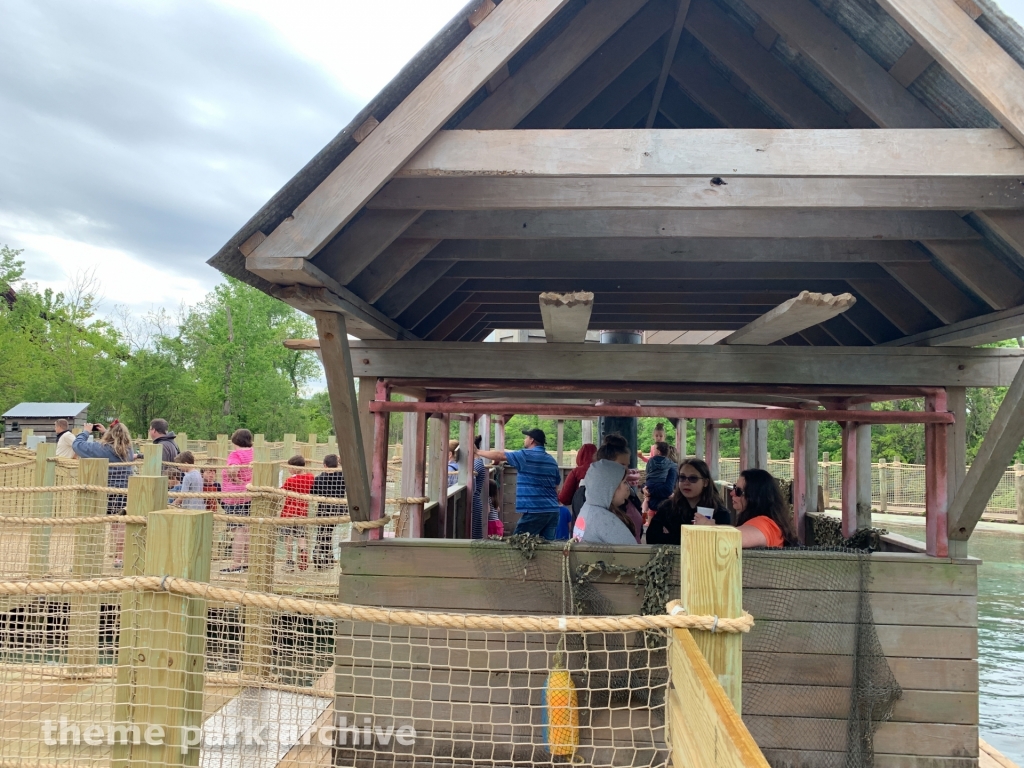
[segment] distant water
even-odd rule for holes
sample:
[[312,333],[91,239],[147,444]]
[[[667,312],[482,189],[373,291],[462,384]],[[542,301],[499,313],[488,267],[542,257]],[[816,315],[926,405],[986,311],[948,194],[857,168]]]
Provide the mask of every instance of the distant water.
[[[979,568],[979,630],[980,728],[981,737],[1018,765],[1024,766],[1024,533],[1008,532],[1005,527],[998,530],[977,530],[970,539],[969,553],[984,562]],[[875,523],[896,533],[923,541],[924,525],[886,523]]]

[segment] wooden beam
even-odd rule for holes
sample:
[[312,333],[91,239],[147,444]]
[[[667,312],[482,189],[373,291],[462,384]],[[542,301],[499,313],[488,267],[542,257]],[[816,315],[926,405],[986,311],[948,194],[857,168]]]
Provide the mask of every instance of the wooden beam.
[[1024,368],[1016,373],[965,477],[960,489],[948,506],[948,536],[950,540],[965,541],[969,538],[1021,443],[1024,439]]
[[1024,306],[1018,306],[1010,309],[979,316],[964,321],[886,342],[885,346],[968,347],[1000,341],[1024,335]]
[[465,129],[494,128],[513,128],[527,115],[560,83],[568,76],[644,5],[645,0],[595,0],[582,8],[560,34],[529,60],[512,76],[501,84],[494,93],[461,122],[460,127]]
[[932,55],[961,86],[991,112],[1004,128],[1024,144],[1024,69],[953,0],[931,0],[925,3],[914,0],[879,0],[879,4],[923,47]]
[[922,179],[918,178],[728,177],[576,177],[476,176],[472,177],[406,178],[392,180],[367,206],[374,209],[475,210],[577,210],[610,208],[669,209],[749,208],[945,210],[967,210],[982,206],[1019,210],[1024,206],[1024,187],[1016,180],[981,178]]
[[394,173],[412,156],[565,4],[568,0],[506,0],[460,43],[327,177],[254,252],[264,256],[311,258],[339,232]]
[[669,35],[661,72],[659,76],[645,127],[648,129],[652,128],[659,111],[662,97],[671,67],[673,63],[690,4],[692,0],[678,0],[675,21]]
[[950,211],[917,211],[913,212],[852,210],[847,211],[726,209],[694,210],[606,210],[529,211],[484,211],[426,212],[407,232],[407,236],[431,239],[519,239],[597,237],[618,238],[643,237],[724,237],[899,240],[980,239],[979,234]]
[[808,0],[750,0],[750,7],[777,30],[786,41],[805,55],[862,111],[882,128],[942,128],[944,124],[941,119],[915,98],[834,22]]
[[708,60],[697,41],[685,31],[670,73],[673,83],[690,97],[701,108],[721,122],[723,126],[739,129],[776,129],[780,127],[776,121],[760,109],[742,93]]
[[345,314],[353,334],[363,338],[398,338],[408,334],[402,326],[324,273],[307,260],[295,258],[267,258],[253,255],[246,259],[246,269],[275,284],[271,291],[276,297],[303,311],[309,312],[315,309],[327,309]]
[[797,296],[783,303],[724,339],[719,343],[730,345],[742,344],[753,345],[766,345],[809,327],[823,322],[842,313],[856,302],[855,297],[848,293],[837,296],[803,291]]
[[720,176],[801,177],[952,178],[964,181],[971,177],[990,177],[1016,182],[1024,173],[1024,150],[1002,129],[791,129],[759,130],[731,129],[680,129],[485,131],[441,131],[397,172],[395,178],[471,176],[590,177],[624,176],[631,177],[686,176],[705,178]]
[[940,324],[939,320],[932,315],[908,292],[897,282],[890,280],[854,280],[848,281],[850,285],[903,333],[908,335],[930,330]]
[[439,341],[447,339],[449,335],[472,315],[477,312],[480,305],[475,303],[463,303],[452,312],[437,325],[430,333],[426,335],[426,338],[433,341]]
[[416,210],[391,210],[387,211],[367,211],[335,237],[312,259],[313,264],[342,284],[348,284],[400,235],[409,225],[418,218],[421,212]]
[[349,288],[368,302],[373,303],[377,301],[441,242],[436,240],[422,240],[403,238],[392,243],[349,284]]
[[594,294],[589,292],[581,292],[565,294],[546,292],[539,295],[539,306],[545,332],[546,343],[583,343],[585,339],[594,305]]
[[682,90],[674,79],[670,79],[663,92],[659,108],[661,114],[677,128],[683,129],[706,128],[722,128],[724,123],[702,107]]
[[[449,378],[455,370],[473,371],[473,379],[505,381],[522,380],[603,381],[620,379],[626,369],[632,379],[656,382],[792,384],[797,385],[918,386],[1008,386],[1024,357],[1022,350],[998,349],[850,347],[809,349],[798,347],[640,345],[617,349],[615,345],[536,345],[379,341],[350,342],[356,375],[395,378]],[[566,367],[567,354],[575,363]]]
[[710,0],[694,0],[686,24],[687,30],[719,59],[752,90],[793,127],[806,128],[846,128],[848,123],[837,113],[792,70],[757,43],[744,27],[728,15]]
[[533,112],[519,123],[520,129],[564,128],[589,104],[658,40],[673,21],[674,5],[668,0],[650,0],[644,6],[552,92]]
[[346,494],[350,514],[353,521],[370,520],[371,504],[370,481],[362,431],[357,404],[354,367],[344,318],[337,314],[329,312],[315,312],[314,317],[316,324],[327,383],[334,429],[337,440],[340,463],[345,473]]
[[440,278],[434,283],[426,287],[422,295],[417,298],[400,316],[403,321],[415,326],[419,324],[423,319],[441,303],[461,287],[465,281],[460,278]]
[[1018,254],[1024,258],[1024,211],[977,211],[975,214],[982,222],[988,226]]
[[398,317],[407,309],[426,291],[446,274],[455,263],[448,261],[421,261],[400,279],[376,302],[375,306],[382,312],[391,317]]
[[[460,261],[446,275],[450,277],[504,279],[516,280],[526,278],[570,279],[583,275],[590,279],[616,280],[633,278],[646,267],[659,272],[650,279],[657,281],[677,279],[699,283],[703,281],[730,280],[736,273],[735,267],[725,263],[708,263],[696,277],[692,266],[685,264],[650,262],[619,263],[613,262],[598,262],[583,268],[577,261],[540,263],[535,261],[517,262],[482,262]],[[746,265],[741,279],[755,281],[800,280],[886,279],[886,273],[876,265],[864,263],[777,263],[751,263]],[[771,289],[771,283],[763,283],[761,289]]]
[[1024,303],[1024,282],[1014,272],[995,256],[981,243],[967,244],[959,242],[926,241],[922,244],[960,280],[993,309],[1006,309]]
[[901,85],[906,89],[915,80],[934,62],[934,58],[919,44],[915,41],[894,64],[889,70],[889,74]]
[[667,32],[627,68],[568,124],[569,129],[584,130],[606,128],[633,128],[625,125],[608,126],[607,124],[629,105],[640,92],[649,87],[653,88],[657,78],[667,36]]
[[584,237],[574,239],[528,240],[448,240],[428,255],[427,260],[484,261],[498,262],[515,261],[580,261],[589,263],[599,261],[730,262],[735,263],[760,262],[871,262],[930,263],[930,256],[912,243],[901,241],[721,238],[594,238]]
[[985,310],[965,294],[932,264],[925,262],[906,263],[898,262],[884,263],[883,268],[897,280],[929,310],[945,324],[955,323],[980,314]]

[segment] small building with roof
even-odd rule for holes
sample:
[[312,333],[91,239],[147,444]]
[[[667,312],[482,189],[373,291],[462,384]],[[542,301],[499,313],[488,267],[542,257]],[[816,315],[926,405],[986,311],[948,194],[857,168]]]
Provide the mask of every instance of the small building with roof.
[[22,441],[22,434],[25,429],[31,429],[34,436],[45,436],[47,442],[53,442],[56,438],[54,427],[55,420],[61,418],[67,419],[71,429],[83,429],[86,423],[89,403],[48,403],[22,402],[1,415],[4,421],[3,446],[7,447],[20,445]]

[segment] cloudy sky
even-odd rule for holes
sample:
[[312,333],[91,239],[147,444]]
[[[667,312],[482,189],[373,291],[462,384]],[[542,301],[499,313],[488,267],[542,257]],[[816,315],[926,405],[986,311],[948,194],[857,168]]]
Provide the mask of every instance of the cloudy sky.
[[[0,0],[0,243],[24,249],[30,280],[59,289],[78,273],[92,271],[102,286],[105,309],[123,303],[140,312],[198,300],[220,277],[204,263],[276,190],[327,142],[467,0],[167,0]],[[1024,0],[1000,0],[1001,8],[1024,21]]]
[[0,203],[0,243],[23,249],[29,278],[42,286],[63,287],[74,274],[93,269],[102,287],[105,308],[124,303],[138,311],[196,301],[217,282],[219,274],[204,262],[286,181],[328,142],[425,42],[451,18],[467,0],[312,1],[236,0],[212,1],[0,0]]

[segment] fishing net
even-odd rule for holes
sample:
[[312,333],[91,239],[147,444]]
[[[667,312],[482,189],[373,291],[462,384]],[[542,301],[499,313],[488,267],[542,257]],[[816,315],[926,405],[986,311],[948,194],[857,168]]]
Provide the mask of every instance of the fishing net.
[[[755,619],[755,627],[744,638],[743,673],[743,714],[749,729],[771,763],[777,767],[811,763],[826,768],[861,768],[874,765],[873,736],[878,725],[889,719],[902,692],[886,660],[875,629],[870,602],[870,545],[877,545],[878,532],[867,532],[855,541],[865,549],[842,546],[823,546],[777,550],[745,550],[743,559],[744,607]],[[499,544],[486,542],[474,545],[479,582],[491,588],[490,600],[496,608],[509,604],[511,590],[530,590],[551,605],[551,611],[590,615],[634,612],[660,613],[667,601],[679,595],[678,547],[659,547],[629,556],[621,549],[589,547],[585,560],[571,547],[542,546],[534,537],[518,536]],[[579,636],[566,638],[567,648],[577,655],[569,672],[583,689],[600,679],[603,695],[592,699],[612,708],[647,703],[650,719],[637,729],[638,737],[658,743],[663,733],[665,691],[664,638],[648,632],[601,638],[600,655]],[[822,526],[822,538],[834,533],[827,523]],[[505,547],[500,557],[495,557],[495,548]]]

